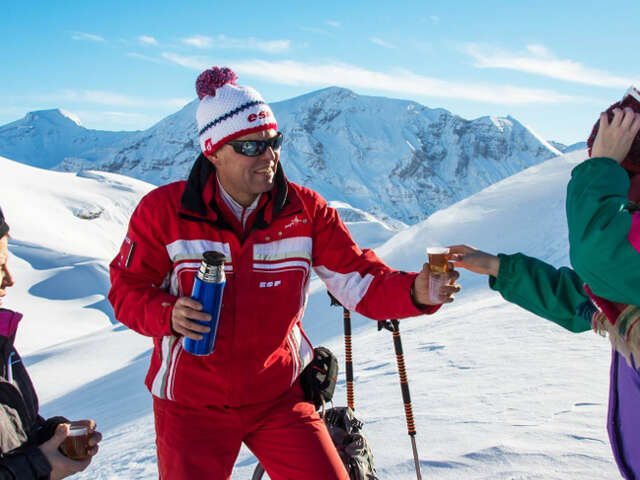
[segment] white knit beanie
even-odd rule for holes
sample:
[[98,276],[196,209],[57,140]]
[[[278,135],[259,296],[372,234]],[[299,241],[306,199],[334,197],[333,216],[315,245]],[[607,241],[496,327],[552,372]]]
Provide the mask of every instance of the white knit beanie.
[[206,156],[213,153],[229,141],[250,133],[271,129],[277,130],[277,122],[269,106],[257,91],[250,87],[236,85],[237,76],[228,68],[213,67],[200,74],[196,82],[196,89],[200,102],[197,109],[196,114],[201,149]]

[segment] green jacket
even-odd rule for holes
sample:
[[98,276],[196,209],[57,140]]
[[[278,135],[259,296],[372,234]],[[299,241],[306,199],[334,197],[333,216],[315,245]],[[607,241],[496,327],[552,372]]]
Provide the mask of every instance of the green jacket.
[[[575,332],[589,330],[595,307],[583,287],[584,281],[596,296],[600,306],[605,307],[612,302],[640,305],[640,214],[628,201],[630,182],[628,174],[614,160],[607,158],[592,158],[574,168],[567,192],[567,217],[569,230],[570,258],[574,270],[565,267],[557,269],[539,260],[520,254],[500,255],[501,261],[497,278],[490,277],[490,286],[500,292],[505,299]],[[640,479],[640,410],[640,370],[636,364],[630,367],[617,351],[613,349],[610,376],[609,408],[607,425],[612,450],[622,476],[627,479]]]
[[610,158],[592,158],[575,167],[567,191],[566,209],[569,230],[570,258],[572,266],[579,275],[589,286],[593,293],[608,300],[627,304],[640,305],[640,255],[637,249],[640,245],[639,238],[640,214],[633,215],[630,209],[628,197],[630,182],[627,172]]
[[497,277],[490,277],[489,282],[490,287],[498,292],[508,301],[551,321],[573,332],[582,332],[591,329],[591,318],[595,309],[588,296],[582,287],[583,283],[577,274],[569,268],[565,267],[558,269],[540,260],[519,253],[511,255],[499,254],[500,260],[500,267]]

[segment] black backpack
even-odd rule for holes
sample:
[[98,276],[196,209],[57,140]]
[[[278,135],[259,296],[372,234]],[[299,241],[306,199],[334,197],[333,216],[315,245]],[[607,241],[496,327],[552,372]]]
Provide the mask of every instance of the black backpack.
[[362,433],[362,429],[363,423],[355,417],[353,412],[350,407],[334,407],[324,412],[324,420],[334,444],[349,475],[350,480],[378,480],[374,464],[372,451],[366,439]]

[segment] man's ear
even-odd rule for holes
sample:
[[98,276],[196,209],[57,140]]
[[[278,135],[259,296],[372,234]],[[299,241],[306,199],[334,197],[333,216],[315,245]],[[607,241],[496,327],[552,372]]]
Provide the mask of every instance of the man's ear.
[[216,150],[216,152],[206,155],[205,153],[206,158],[216,167],[219,161],[219,158]]

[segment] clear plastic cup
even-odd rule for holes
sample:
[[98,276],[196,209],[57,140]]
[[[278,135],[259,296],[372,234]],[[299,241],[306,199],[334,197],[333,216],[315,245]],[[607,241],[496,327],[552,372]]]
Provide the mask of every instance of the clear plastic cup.
[[439,296],[439,290],[445,283],[446,279],[443,274],[447,272],[449,268],[450,249],[446,247],[429,247],[426,249],[430,273],[429,280],[429,297],[431,302],[436,303],[441,303]]

